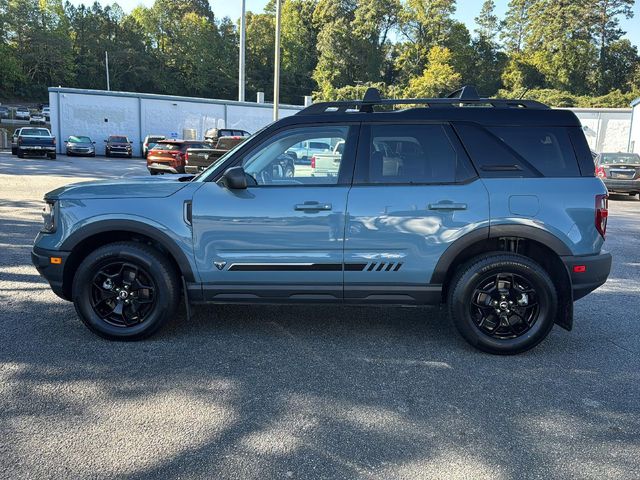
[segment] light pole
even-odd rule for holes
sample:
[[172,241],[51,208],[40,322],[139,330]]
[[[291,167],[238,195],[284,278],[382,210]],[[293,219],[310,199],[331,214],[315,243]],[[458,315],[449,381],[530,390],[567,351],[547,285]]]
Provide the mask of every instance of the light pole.
[[275,47],[274,70],[274,88],[273,111],[273,117],[274,121],[278,120],[279,97],[280,81],[280,35],[281,13],[281,0],[276,0],[276,14],[275,37]]
[[246,38],[246,0],[241,0],[240,34],[239,71],[239,80],[238,101],[245,101],[245,60]]
[[109,52],[105,51],[105,62],[106,76],[106,80],[107,90],[110,91],[110,86],[109,67],[108,53]]

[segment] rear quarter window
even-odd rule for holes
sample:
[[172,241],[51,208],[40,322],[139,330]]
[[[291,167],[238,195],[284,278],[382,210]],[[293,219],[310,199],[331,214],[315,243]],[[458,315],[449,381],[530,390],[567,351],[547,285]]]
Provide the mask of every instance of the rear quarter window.
[[530,164],[546,177],[572,177],[581,175],[571,141],[566,128],[562,127],[528,127],[509,126],[505,127],[489,127],[491,132],[514,150]]

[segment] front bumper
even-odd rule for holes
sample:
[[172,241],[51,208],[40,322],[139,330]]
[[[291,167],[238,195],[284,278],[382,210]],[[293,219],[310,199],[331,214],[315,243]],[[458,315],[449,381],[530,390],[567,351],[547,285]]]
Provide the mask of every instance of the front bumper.
[[[63,287],[64,269],[71,252],[56,251],[43,249],[35,246],[31,253],[31,261],[42,277],[48,281],[54,293],[65,300],[71,300],[65,296]],[[61,262],[58,264],[52,263],[51,258],[60,258]]]
[[577,300],[585,296],[605,283],[611,270],[612,258],[611,254],[604,251],[598,255],[582,256],[571,256],[561,257],[570,275],[573,293],[573,301]]
[[606,179],[606,177],[603,181],[609,192],[614,193],[640,193],[640,180],[622,180]]

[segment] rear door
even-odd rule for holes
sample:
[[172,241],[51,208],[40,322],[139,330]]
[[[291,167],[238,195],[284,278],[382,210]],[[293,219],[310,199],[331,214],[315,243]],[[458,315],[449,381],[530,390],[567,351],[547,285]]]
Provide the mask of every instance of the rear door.
[[353,186],[349,194],[345,235],[345,301],[357,302],[428,303],[439,300],[441,287],[429,284],[437,262],[447,248],[457,239],[469,232],[489,225],[489,195],[477,175],[451,127],[446,124],[389,124],[373,123],[362,127]]

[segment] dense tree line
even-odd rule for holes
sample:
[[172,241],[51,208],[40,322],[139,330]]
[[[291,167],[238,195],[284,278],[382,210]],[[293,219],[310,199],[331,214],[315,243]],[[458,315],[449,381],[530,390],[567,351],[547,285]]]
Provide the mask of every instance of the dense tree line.
[[[465,84],[475,84],[482,94],[535,98],[560,106],[626,106],[633,97],[640,96],[640,60],[637,49],[625,38],[619,20],[631,17],[634,0],[510,0],[505,18],[498,18],[493,0],[485,0],[479,9],[476,30],[472,32],[455,18],[456,0],[284,0],[282,28],[282,101],[300,104],[304,95],[314,92],[316,98],[351,98],[361,95],[366,86],[377,85],[389,96],[438,96]],[[238,25],[228,18],[217,18],[208,0],[156,0],[151,8],[139,7],[127,14],[116,4],[75,6],[61,0],[0,0],[0,97],[7,99],[45,99],[47,86],[56,85],[105,89],[104,51],[110,52],[111,89],[234,99],[237,91]],[[247,14],[247,98],[255,98],[256,91],[264,91],[269,100],[273,76],[275,5],[271,0],[263,12]]]

